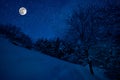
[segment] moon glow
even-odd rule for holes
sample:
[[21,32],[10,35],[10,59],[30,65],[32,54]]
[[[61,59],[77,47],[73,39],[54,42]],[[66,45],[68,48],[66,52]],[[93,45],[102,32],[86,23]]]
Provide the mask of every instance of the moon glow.
[[22,15],[26,15],[27,13],[27,9],[25,7],[21,7],[19,10],[19,14]]

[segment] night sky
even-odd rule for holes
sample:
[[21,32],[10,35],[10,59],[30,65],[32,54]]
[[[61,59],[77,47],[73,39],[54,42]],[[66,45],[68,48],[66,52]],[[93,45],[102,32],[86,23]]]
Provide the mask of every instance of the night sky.
[[[0,24],[10,24],[18,26],[16,27],[21,27],[24,32],[34,39],[43,38],[55,38],[57,36],[62,37],[62,36],[68,27],[67,26],[65,20],[71,15],[72,11],[78,7],[78,5],[83,6],[81,7],[86,7],[92,4],[99,5],[104,2],[101,0],[0,0]],[[26,15],[22,16],[18,13],[20,7],[25,7],[27,10],[28,11]]]

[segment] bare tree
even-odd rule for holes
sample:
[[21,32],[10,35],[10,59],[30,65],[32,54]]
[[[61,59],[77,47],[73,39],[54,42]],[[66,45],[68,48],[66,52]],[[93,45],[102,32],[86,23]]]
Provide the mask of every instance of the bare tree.
[[79,9],[79,10],[74,12],[73,14],[67,21],[70,27],[68,34],[68,36],[69,34],[71,38],[72,37],[74,42],[73,43],[80,46],[81,50],[83,50],[83,55],[84,53],[87,59],[87,61],[89,65],[91,74],[94,74],[92,67],[92,62],[89,57],[89,52],[88,54],[90,46],[94,45],[96,42],[96,38],[95,36],[96,32],[95,28],[96,30],[96,25],[94,23],[93,17],[95,14],[96,8],[94,7],[90,7],[89,9],[83,10]]
[[[67,34],[68,34],[67,37],[69,40],[70,41],[74,43],[72,44],[79,45],[80,47],[80,49],[83,54],[85,54],[90,68],[90,72],[93,74],[94,74],[94,72],[92,68],[92,62],[96,62],[92,60],[95,60],[100,61],[100,65],[101,63],[103,67],[104,65],[104,69],[107,65],[107,67],[112,67],[113,62],[110,62],[112,59],[115,60],[117,61],[115,62],[119,62],[119,60],[114,59],[113,56],[113,49],[117,49],[119,47],[119,43],[120,39],[118,36],[120,35],[120,6],[113,3],[110,3],[108,0],[108,4],[107,2],[106,6],[100,7],[95,7],[93,6],[87,9],[81,9],[81,8],[78,10],[73,12],[72,16],[67,20],[67,22],[70,27]],[[97,54],[93,55],[95,56],[91,55],[89,50],[93,48],[92,47],[98,48]],[[106,61],[110,63],[109,64],[111,65],[106,64],[105,60]],[[96,56],[98,56],[101,55],[97,60]],[[117,51],[115,51],[116,53],[117,54]],[[118,55],[116,55],[117,58]],[[117,66],[119,65],[114,65]],[[94,53],[93,51],[92,53]],[[92,58],[90,57],[92,56]],[[112,58],[109,58],[110,57]]]

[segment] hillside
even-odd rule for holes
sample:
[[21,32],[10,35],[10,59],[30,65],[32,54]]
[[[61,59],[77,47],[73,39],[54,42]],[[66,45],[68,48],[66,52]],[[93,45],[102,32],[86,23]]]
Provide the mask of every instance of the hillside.
[[83,66],[78,65],[69,63],[52,57],[46,55],[32,50],[28,50],[24,48],[16,46],[12,44],[6,39],[0,38],[0,80],[108,80],[104,77],[103,72],[104,71],[98,68],[94,68],[95,74],[96,75],[92,75],[90,74],[88,66],[83,67]]

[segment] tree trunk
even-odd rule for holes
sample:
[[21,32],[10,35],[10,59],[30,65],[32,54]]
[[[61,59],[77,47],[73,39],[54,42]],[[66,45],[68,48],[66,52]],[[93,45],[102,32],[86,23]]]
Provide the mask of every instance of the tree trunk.
[[87,49],[84,49],[86,55],[88,59],[88,61],[90,72],[93,76],[94,75],[93,66],[92,67],[92,62],[89,58],[88,50],[89,46]]
[[93,76],[94,75],[93,66],[92,65],[92,61],[90,59],[88,63],[89,65],[90,72]]

